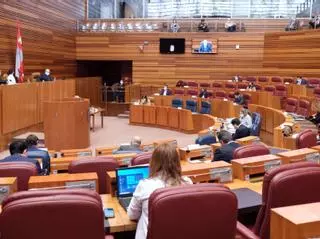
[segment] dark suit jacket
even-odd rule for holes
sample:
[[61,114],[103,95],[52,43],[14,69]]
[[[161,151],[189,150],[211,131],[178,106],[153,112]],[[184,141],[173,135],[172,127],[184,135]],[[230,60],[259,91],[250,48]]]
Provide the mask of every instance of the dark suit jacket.
[[50,74],[49,76],[43,73],[39,76],[39,81],[53,81],[53,78]]
[[235,142],[230,142],[230,143],[222,145],[221,147],[215,150],[214,155],[213,161],[225,161],[229,163],[233,158],[233,153],[235,149],[241,146],[241,145]]
[[16,154],[9,156],[5,158],[2,160],[0,160],[0,162],[17,162],[21,161],[26,162],[30,162],[36,165],[37,171],[39,175],[43,172],[42,171],[39,163],[38,160],[25,157],[25,156],[19,154]]
[[44,174],[49,175],[50,173],[50,157],[48,152],[37,148],[38,147],[32,146],[27,149],[27,157],[30,158],[40,158],[42,159]]
[[200,98],[205,97],[203,98],[208,98],[208,92],[206,91],[202,91],[204,92],[200,92],[199,96]]
[[[169,89],[167,89],[167,95],[172,95],[172,91]],[[161,89],[160,94],[161,95],[165,94],[164,93],[164,89]]]
[[240,126],[235,132],[232,137],[233,139],[234,140],[249,136],[250,136],[250,129],[243,125],[240,125]]
[[236,104],[243,105],[245,103],[244,98],[241,94],[239,97],[234,99],[234,101]]

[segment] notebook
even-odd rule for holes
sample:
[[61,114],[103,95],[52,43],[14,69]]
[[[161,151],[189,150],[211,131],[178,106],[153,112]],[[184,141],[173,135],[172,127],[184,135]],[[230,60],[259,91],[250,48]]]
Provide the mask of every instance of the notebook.
[[145,179],[149,177],[149,166],[136,166],[138,167],[118,168],[116,171],[117,191],[117,195],[120,205],[126,210],[128,208],[134,192],[140,180]]

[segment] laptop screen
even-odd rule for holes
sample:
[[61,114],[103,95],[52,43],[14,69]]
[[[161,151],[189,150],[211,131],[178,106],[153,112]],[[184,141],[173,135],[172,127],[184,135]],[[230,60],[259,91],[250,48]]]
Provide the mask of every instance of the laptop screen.
[[149,166],[137,166],[139,167],[120,168],[116,170],[117,190],[118,197],[123,197],[132,196],[140,180],[143,179],[148,178],[149,174]]

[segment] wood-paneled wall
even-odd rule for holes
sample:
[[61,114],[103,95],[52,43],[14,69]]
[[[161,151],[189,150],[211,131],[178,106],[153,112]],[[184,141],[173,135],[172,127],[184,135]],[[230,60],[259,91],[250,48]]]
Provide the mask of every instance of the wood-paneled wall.
[[103,107],[104,106],[102,100],[102,78],[100,77],[79,77],[77,78],[76,79],[76,94],[81,97],[90,99],[90,105]]
[[270,75],[291,76],[318,77],[320,77],[320,57],[320,30],[311,30],[309,31],[287,32],[280,32],[266,33],[265,36],[264,56],[263,67]]
[[21,24],[21,29],[23,46],[25,73],[27,78],[33,72],[41,72],[46,68],[51,68],[54,75],[58,77],[74,77],[76,72],[75,51],[75,43],[74,36],[76,28],[76,20],[84,18],[84,9],[85,5],[84,0],[62,1],[51,0],[43,1],[34,1],[25,0],[21,1],[1,1],[0,6],[0,69],[4,73],[10,68],[14,68],[16,47],[16,31],[17,19]]
[[[227,80],[236,74],[240,73],[243,75],[255,75],[261,72],[263,60],[264,33],[163,33],[112,33],[108,34],[102,33],[79,33],[76,38],[77,48],[77,60],[133,60],[133,82],[138,83],[161,84],[164,82],[171,84],[175,84],[177,80],[202,80],[206,81],[215,80]],[[186,50],[185,54],[179,55],[171,55],[159,54],[159,39],[163,37],[169,37],[186,38]],[[218,54],[204,55],[191,54],[192,38],[201,39],[218,39]],[[138,49],[146,41],[143,53]],[[240,49],[236,50],[236,44],[240,44]]]

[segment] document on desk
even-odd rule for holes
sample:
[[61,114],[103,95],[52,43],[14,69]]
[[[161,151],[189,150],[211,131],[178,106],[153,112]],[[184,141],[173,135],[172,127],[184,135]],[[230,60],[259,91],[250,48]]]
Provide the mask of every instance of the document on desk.
[[313,153],[311,154],[307,154],[305,157],[306,161],[314,162],[319,164],[320,162],[320,154],[318,153]]
[[82,188],[87,189],[96,190],[96,184],[94,180],[90,181],[82,181],[66,182],[65,185],[66,187],[71,189],[76,188]]
[[282,162],[281,160],[274,160],[266,162],[264,164],[265,173],[266,172],[271,169],[279,166],[283,163]]
[[213,180],[219,180],[220,183],[231,182],[233,180],[232,173],[232,168],[230,167],[225,167],[221,168],[216,168],[212,169],[209,171],[210,175],[210,178]]

